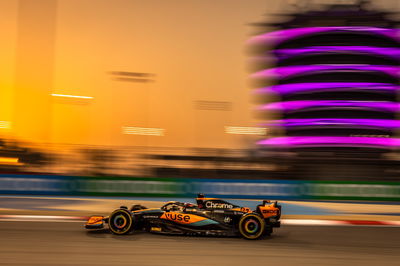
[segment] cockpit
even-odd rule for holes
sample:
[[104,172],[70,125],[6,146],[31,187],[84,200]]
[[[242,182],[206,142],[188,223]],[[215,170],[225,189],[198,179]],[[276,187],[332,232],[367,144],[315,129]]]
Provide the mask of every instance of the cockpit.
[[172,201],[168,202],[160,208],[162,209],[160,210],[167,211],[190,211],[197,210],[197,205],[190,203],[186,203],[175,201]]

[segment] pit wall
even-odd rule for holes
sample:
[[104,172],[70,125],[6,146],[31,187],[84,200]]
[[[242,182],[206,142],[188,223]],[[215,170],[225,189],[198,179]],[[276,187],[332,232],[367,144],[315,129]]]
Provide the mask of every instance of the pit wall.
[[31,195],[84,196],[151,197],[193,197],[202,192],[208,197],[252,199],[274,199],[297,200],[361,200],[384,201],[400,201],[400,182],[347,182],[274,180],[235,180],[221,179],[161,178],[100,177],[58,176],[52,175],[28,175],[0,174],[0,195]]

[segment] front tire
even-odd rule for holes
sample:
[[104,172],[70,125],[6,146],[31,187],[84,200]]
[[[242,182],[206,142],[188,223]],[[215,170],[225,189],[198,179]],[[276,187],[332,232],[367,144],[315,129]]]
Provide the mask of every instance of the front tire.
[[259,215],[255,213],[250,213],[241,217],[240,221],[239,222],[239,229],[240,235],[246,239],[251,240],[259,239],[260,238],[265,234],[265,230],[266,228],[264,219]]
[[133,227],[133,220],[131,212],[125,209],[118,209],[111,213],[109,217],[109,228],[112,233],[118,235],[128,234],[132,229]]

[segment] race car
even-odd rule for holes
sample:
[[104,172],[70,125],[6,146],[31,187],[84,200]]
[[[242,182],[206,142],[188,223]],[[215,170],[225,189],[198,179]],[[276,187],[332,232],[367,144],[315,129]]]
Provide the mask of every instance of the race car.
[[196,199],[197,205],[190,203],[186,203],[175,201],[168,202],[160,208],[147,208],[141,205],[133,205],[129,210],[126,206],[122,206],[114,211],[108,216],[90,216],[85,226],[86,229],[103,229],[105,224],[108,224],[108,228],[113,234],[120,235],[128,234],[133,231],[146,231],[154,233],[176,235],[197,235],[220,236],[240,236],[246,239],[252,240],[261,238],[270,235],[275,227],[280,227],[281,206],[275,201],[263,200],[262,204],[258,205],[255,210],[245,207],[238,206],[221,199],[215,198],[206,198],[203,194],[199,194]]

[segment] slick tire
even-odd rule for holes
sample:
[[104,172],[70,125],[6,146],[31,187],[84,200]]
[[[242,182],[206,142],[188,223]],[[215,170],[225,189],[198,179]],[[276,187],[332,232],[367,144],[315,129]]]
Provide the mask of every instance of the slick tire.
[[241,217],[240,221],[239,222],[239,229],[240,235],[244,238],[249,240],[253,240],[261,238],[265,235],[265,232],[266,228],[264,219],[258,214],[254,213],[250,213]]
[[131,212],[125,209],[118,209],[111,213],[109,217],[109,228],[112,233],[118,235],[128,234],[132,230],[133,226],[133,220]]

